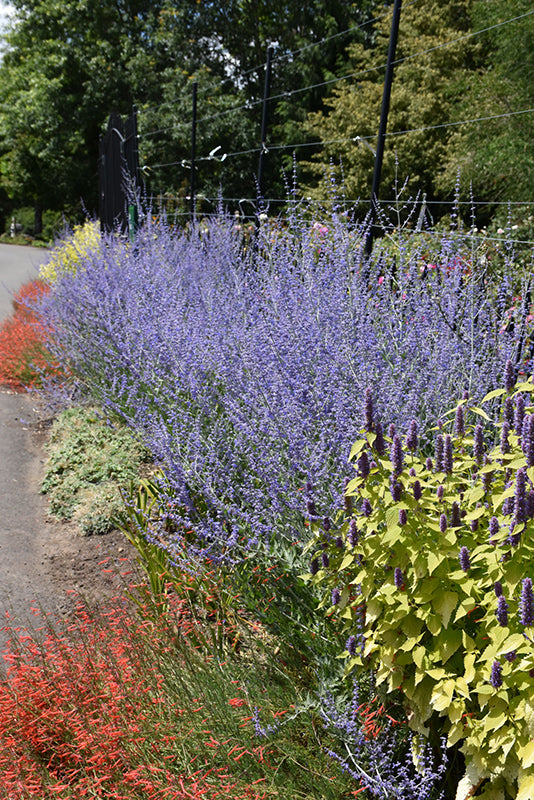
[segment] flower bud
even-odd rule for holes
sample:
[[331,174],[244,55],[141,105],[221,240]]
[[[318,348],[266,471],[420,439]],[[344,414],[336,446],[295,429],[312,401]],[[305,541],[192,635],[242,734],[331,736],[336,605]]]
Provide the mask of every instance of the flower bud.
[[494,688],[499,688],[502,684],[502,668],[500,662],[494,661],[492,665],[490,680],[491,683]]
[[503,595],[500,595],[498,598],[496,616],[500,626],[506,627],[508,623],[508,605]]
[[462,546],[460,550],[459,557],[460,564],[461,568],[464,572],[468,572],[470,568],[470,561],[468,547]]

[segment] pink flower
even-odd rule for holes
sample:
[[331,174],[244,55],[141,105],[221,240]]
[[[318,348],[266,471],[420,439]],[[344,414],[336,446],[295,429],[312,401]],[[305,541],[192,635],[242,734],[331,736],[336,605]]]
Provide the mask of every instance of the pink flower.
[[379,276],[378,280],[378,284],[381,285],[382,285],[382,284],[384,280],[384,276]]

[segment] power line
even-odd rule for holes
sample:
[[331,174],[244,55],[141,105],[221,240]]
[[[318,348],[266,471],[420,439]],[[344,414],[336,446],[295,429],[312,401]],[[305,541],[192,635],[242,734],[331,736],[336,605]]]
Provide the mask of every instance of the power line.
[[[277,61],[290,59],[310,49],[318,47],[333,40],[353,33],[379,21],[388,15],[389,11],[384,12],[384,13],[362,23],[350,27],[330,36],[321,38],[321,39],[291,51],[277,55]],[[143,110],[143,113],[154,111],[166,105],[171,105],[182,100],[182,96],[180,96]],[[238,78],[242,78],[248,75],[261,70],[265,69],[265,61],[260,64],[239,73]],[[199,93],[213,92],[213,86],[199,88]],[[225,85],[232,78],[228,76],[219,81],[219,86]],[[404,6],[407,7],[421,1],[419,0],[412,0]]]
[[[470,32],[459,37],[398,59],[394,62],[394,66],[404,62],[485,33],[528,17],[534,14],[534,9],[514,17],[479,30]],[[380,71],[386,68],[387,64],[371,67],[359,71],[296,89],[285,91],[270,97],[270,101],[290,98],[298,94],[318,88],[322,88],[346,80],[360,78],[372,72]],[[199,119],[198,123],[208,122],[233,112],[252,108],[261,104],[263,100],[259,99],[247,102]],[[188,125],[188,123],[178,123],[177,124],[142,134],[142,138],[151,136]],[[461,123],[450,123],[440,126],[431,126],[420,131],[432,129],[436,127],[444,127],[450,124],[465,124]],[[363,26],[356,26],[339,34],[358,29]],[[335,37],[328,37],[319,43]],[[399,135],[405,132],[396,132],[395,135]],[[408,132],[420,132],[417,130],[407,131]],[[285,145],[285,147],[292,147],[295,145]],[[183,96],[175,100],[183,100]],[[361,137],[362,139],[375,137]],[[175,101],[166,101],[170,103]],[[305,144],[301,146],[310,146]]]

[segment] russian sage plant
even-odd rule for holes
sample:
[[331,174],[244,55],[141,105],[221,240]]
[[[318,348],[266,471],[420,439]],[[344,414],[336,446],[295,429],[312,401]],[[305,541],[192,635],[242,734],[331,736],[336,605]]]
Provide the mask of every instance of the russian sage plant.
[[459,240],[443,240],[433,257],[435,270],[422,269],[422,257],[415,249],[393,261],[384,253],[364,262],[364,231],[333,215],[327,227],[293,219],[290,226],[264,221],[254,240],[244,239],[233,220],[222,217],[182,231],[148,216],[133,245],[117,237],[103,237],[99,248],[80,253],[76,271],[63,271],[55,277],[45,310],[57,338],[58,353],[92,398],[115,412],[145,436],[147,445],[162,465],[168,482],[169,514],[175,522],[166,526],[165,541],[175,555],[182,551],[182,531],[193,531],[198,548],[220,554],[235,552],[236,544],[303,539],[301,500],[309,483],[317,506],[325,517],[339,504],[343,479],[349,469],[349,449],[363,420],[360,410],[366,387],[371,387],[382,411],[402,432],[413,418],[424,431],[427,421],[443,414],[461,386],[480,397],[494,387],[515,344],[513,333],[500,331],[500,317],[483,266],[464,261]]

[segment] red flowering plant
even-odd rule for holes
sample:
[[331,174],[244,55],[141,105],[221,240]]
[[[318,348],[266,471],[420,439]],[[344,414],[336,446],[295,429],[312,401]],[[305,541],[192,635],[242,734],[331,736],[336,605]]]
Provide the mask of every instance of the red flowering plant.
[[335,798],[347,782],[323,752],[303,753],[302,748],[318,745],[312,724],[296,714],[293,725],[284,730],[277,741],[260,737],[253,722],[256,709],[272,720],[295,709],[288,702],[296,697],[288,680],[283,687],[279,664],[274,678],[268,664],[250,657],[250,642],[242,656],[228,652],[225,660],[198,635],[199,619],[195,619],[189,597],[190,582],[184,574],[183,587],[176,580],[166,616],[155,617],[152,606],[144,613],[139,604],[134,610],[121,599],[98,611],[79,601],[74,615],[64,625],[53,625],[49,618],[38,632],[17,631],[3,655],[8,669],[0,685],[0,786],[9,800],[38,800],[103,797],[113,800],[223,800],[265,800],[280,796],[281,787],[289,786],[293,796]]
[[59,368],[46,345],[52,333],[37,311],[38,299],[49,291],[49,285],[36,278],[20,288],[13,298],[13,314],[4,321],[0,328],[0,383],[16,391],[23,391],[28,388],[40,385],[43,375],[59,375]]

